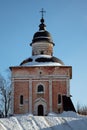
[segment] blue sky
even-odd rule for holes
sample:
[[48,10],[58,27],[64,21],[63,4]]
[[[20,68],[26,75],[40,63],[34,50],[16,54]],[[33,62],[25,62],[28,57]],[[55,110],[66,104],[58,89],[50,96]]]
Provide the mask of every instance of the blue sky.
[[40,22],[41,15],[39,11],[43,8],[46,10],[46,14],[44,16],[45,20],[45,24],[47,25],[46,29],[51,33],[53,40],[55,44],[54,51],[54,55],[59,58],[62,59],[65,64],[65,65],[69,65],[72,66],[72,70],[71,91],[72,99],[76,107],[77,102],[78,102],[82,105],[87,105],[87,52],[87,0],[0,0],[0,73],[5,76],[7,73],[7,69],[11,66],[16,66],[20,64],[23,60],[30,56],[31,56],[31,52],[32,48],[28,45],[32,42],[33,35],[37,30],[38,32],[38,26]]

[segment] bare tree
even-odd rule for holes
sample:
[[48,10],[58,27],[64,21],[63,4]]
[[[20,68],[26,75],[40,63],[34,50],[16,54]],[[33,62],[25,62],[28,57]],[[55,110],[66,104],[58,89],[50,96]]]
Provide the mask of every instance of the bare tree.
[[4,117],[7,117],[10,109],[11,95],[11,93],[10,82],[7,82],[0,74],[0,111],[3,113]]
[[77,106],[77,113],[81,112],[80,111],[81,106],[80,105],[78,101]]
[[85,105],[83,106],[78,103],[77,106],[77,112],[82,115],[87,115],[87,105]]

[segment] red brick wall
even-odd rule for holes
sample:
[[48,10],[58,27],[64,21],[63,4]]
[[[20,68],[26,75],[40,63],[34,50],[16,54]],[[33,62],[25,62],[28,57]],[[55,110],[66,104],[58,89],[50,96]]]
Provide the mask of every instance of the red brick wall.
[[66,81],[61,81],[63,80],[59,81],[53,81],[52,84],[52,90],[53,92],[52,97],[53,101],[52,99],[53,105],[53,111],[58,112],[58,94],[61,94],[61,96],[64,95],[68,94],[67,93]]
[[[49,93],[49,82],[47,81],[33,81],[32,84],[32,93],[33,91],[32,96],[32,104],[33,104],[32,108],[34,111],[34,104],[36,99],[40,98],[44,98],[47,102],[47,108],[49,111],[49,105],[48,107],[49,103],[49,95],[48,97]],[[44,93],[42,94],[38,94],[37,91],[37,87],[39,84],[43,84],[44,86]]]
[[[20,114],[21,113],[25,113],[29,111],[29,103],[28,105],[29,101],[29,79],[27,75],[35,75],[40,78],[38,79],[32,78],[32,111],[34,111],[34,106],[35,100],[39,98],[40,97],[44,98],[46,100],[47,104],[47,110],[49,113],[49,79],[44,79],[43,81],[42,77],[47,75],[52,76],[50,75],[56,75],[52,77],[51,76],[52,83],[52,104],[53,108],[52,108],[54,112],[58,112],[58,94],[65,95],[67,94],[67,84],[64,78],[62,82],[62,79],[61,78],[57,79],[56,80],[55,76],[58,75],[70,76],[70,79],[72,74],[71,71],[71,67],[58,67],[52,66],[54,67],[44,66],[46,67],[41,66],[43,67],[13,67],[12,70],[12,74],[14,75],[14,79],[21,78],[20,76],[19,78],[19,75],[23,77],[23,75],[26,76],[26,81],[24,80],[20,81],[14,80],[14,113]],[[37,93],[37,85],[41,84],[40,83],[44,85],[45,87],[45,93],[41,94],[41,95]],[[24,97],[24,105],[22,106],[20,106],[20,102],[19,101],[20,95],[23,95]],[[40,74],[39,72],[41,71],[42,73]],[[27,80],[28,78],[28,82]],[[61,108],[62,110],[62,107]]]
[[[15,81],[14,86],[14,113],[20,113],[18,114],[22,113],[26,113],[27,109],[28,109],[29,95],[29,86],[28,88],[29,83],[25,81],[26,82],[23,82]],[[20,105],[20,95],[23,95],[24,99],[24,104],[22,105]]]

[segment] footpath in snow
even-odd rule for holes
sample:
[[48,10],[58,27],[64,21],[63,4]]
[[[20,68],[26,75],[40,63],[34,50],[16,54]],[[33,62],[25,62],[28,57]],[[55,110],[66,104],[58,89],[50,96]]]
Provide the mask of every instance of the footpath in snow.
[[87,116],[81,116],[76,113],[72,112],[64,112],[61,114],[57,114],[51,113],[47,116],[34,116],[29,114],[23,115],[19,115],[7,118],[0,118],[0,130],[53,130],[51,129],[56,130],[87,130]]

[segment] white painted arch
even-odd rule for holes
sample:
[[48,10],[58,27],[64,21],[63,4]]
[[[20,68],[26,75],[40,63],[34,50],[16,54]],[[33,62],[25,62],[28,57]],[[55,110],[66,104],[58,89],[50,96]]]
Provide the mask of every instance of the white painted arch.
[[38,115],[38,106],[41,105],[43,106],[43,115],[47,115],[47,104],[46,100],[42,98],[39,98],[35,100],[34,107],[34,115]]

